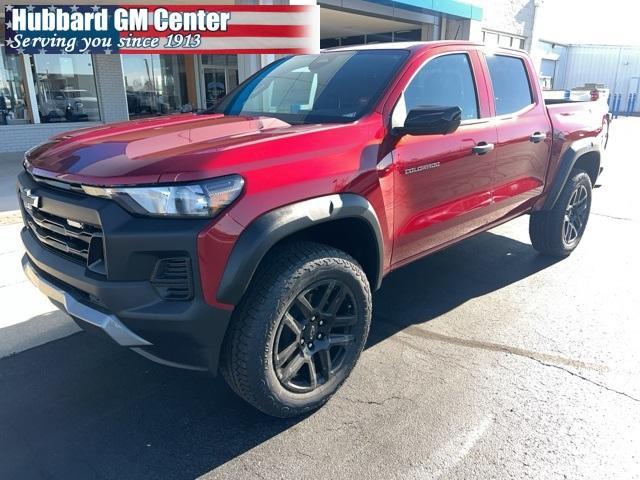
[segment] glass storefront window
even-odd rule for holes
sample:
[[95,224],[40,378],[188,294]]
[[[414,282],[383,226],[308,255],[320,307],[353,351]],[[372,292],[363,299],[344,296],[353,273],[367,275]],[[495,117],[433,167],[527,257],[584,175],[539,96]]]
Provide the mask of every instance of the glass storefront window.
[[321,48],[327,48],[343,46],[379,43],[420,41],[422,34],[421,28],[412,30],[406,30],[390,32],[374,33],[370,33],[346,37],[332,38],[325,38],[321,39],[320,44]]
[[99,121],[100,117],[92,59],[90,55],[37,54],[32,56],[32,65],[38,111],[42,123]]
[[365,36],[363,35],[354,35],[356,36],[342,37],[341,38],[341,46],[358,45],[365,44]]
[[166,114],[190,110],[192,106],[188,103],[187,79],[184,55],[166,55],[150,54],[148,55],[122,55],[123,72],[129,113],[131,119],[154,115]]
[[91,55],[32,55],[32,67],[36,90],[36,99],[38,103],[38,111],[41,123],[70,122],[96,122],[100,120],[100,110],[98,106],[98,99]]
[[233,67],[237,68],[238,64],[237,55],[223,55],[205,54],[201,56],[201,60],[203,65],[216,66],[226,66]]
[[386,33],[367,34],[366,39],[366,44],[377,43],[387,43],[393,41],[393,32],[384,32]]
[[320,47],[321,49],[337,47],[340,46],[340,42],[338,38],[327,38],[325,39],[321,39],[320,42]]
[[20,57],[11,55],[6,55],[4,47],[0,47],[0,126],[30,123],[30,114],[27,105],[23,65]]
[[421,29],[414,29],[416,30],[400,31],[394,32],[394,42],[402,42],[421,41]]

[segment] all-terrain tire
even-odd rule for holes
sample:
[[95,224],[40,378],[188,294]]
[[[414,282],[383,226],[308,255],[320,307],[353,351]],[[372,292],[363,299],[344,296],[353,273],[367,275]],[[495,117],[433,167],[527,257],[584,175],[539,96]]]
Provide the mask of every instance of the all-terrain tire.
[[529,232],[533,247],[542,254],[558,257],[567,257],[578,246],[586,228],[591,208],[592,194],[592,185],[590,177],[586,172],[576,169],[571,174],[552,209],[543,211],[533,212],[530,217]]
[[[369,282],[361,267],[354,259],[344,252],[328,246],[311,242],[296,242],[281,245],[274,248],[263,261],[245,295],[235,311],[225,339],[221,361],[221,371],[229,386],[241,397],[264,413],[278,417],[291,417],[304,414],[323,405],[348,377],[365,345],[371,320],[372,304]],[[301,295],[314,295],[315,285],[343,285],[349,293],[346,307],[353,315],[349,317],[352,324],[349,328],[350,347],[343,347],[345,352],[335,377],[331,376],[329,367],[323,383],[318,381],[314,390],[305,392],[293,391],[283,383],[282,370],[278,370],[278,342],[283,330],[282,324],[286,314],[291,316]],[[303,339],[303,344],[296,354],[303,358],[311,355],[312,350]],[[305,334],[318,327],[307,322]]]

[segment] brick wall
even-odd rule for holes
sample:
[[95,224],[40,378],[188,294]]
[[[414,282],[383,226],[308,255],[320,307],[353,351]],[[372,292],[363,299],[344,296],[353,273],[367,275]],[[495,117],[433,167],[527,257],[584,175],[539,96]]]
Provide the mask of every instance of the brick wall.
[[93,123],[84,122],[80,123],[31,124],[0,126],[0,160],[3,159],[3,154],[9,152],[23,152],[34,146],[44,142],[52,136],[67,131],[99,125],[101,123]]
[[101,119],[105,122],[111,122],[128,120],[128,110],[126,98],[121,59],[119,55],[109,55],[102,54],[93,56],[93,62],[96,79],[96,83],[101,113]]

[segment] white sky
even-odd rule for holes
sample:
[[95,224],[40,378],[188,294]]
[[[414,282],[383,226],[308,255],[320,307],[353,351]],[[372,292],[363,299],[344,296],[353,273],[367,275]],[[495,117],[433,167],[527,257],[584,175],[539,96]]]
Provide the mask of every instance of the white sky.
[[[539,36],[543,39],[567,43],[616,44],[629,45],[640,45],[640,0],[545,0],[543,6],[540,10],[539,25]],[[491,0],[485,0],[485,8],[491,8]]]

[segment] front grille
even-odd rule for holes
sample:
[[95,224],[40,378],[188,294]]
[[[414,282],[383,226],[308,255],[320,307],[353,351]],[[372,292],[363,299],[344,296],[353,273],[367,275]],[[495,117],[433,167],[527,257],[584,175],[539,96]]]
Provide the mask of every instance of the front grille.
[[152,275],[151,281],[161,297],[167,300],[177,301],[184,300],[190,300],[193,296],[193,287],[191,263],[189,257],[175,257],[162,259],[157,262]]
[[84,191],[81,185],[77,184],[62,182],[51,179],[30,174],[31,178],[38,183],[46,185],[55,189],[68,192],[72,192],[84,195]]
[[[23,205],[26,225],[40,243],[56,251],[73,260],[85,264],[103,260],[102,247],[102,231],[99,226],[80,223],[41,211],[33,207],[27,207]],[[89,263],[90,255],[92,261]]]

